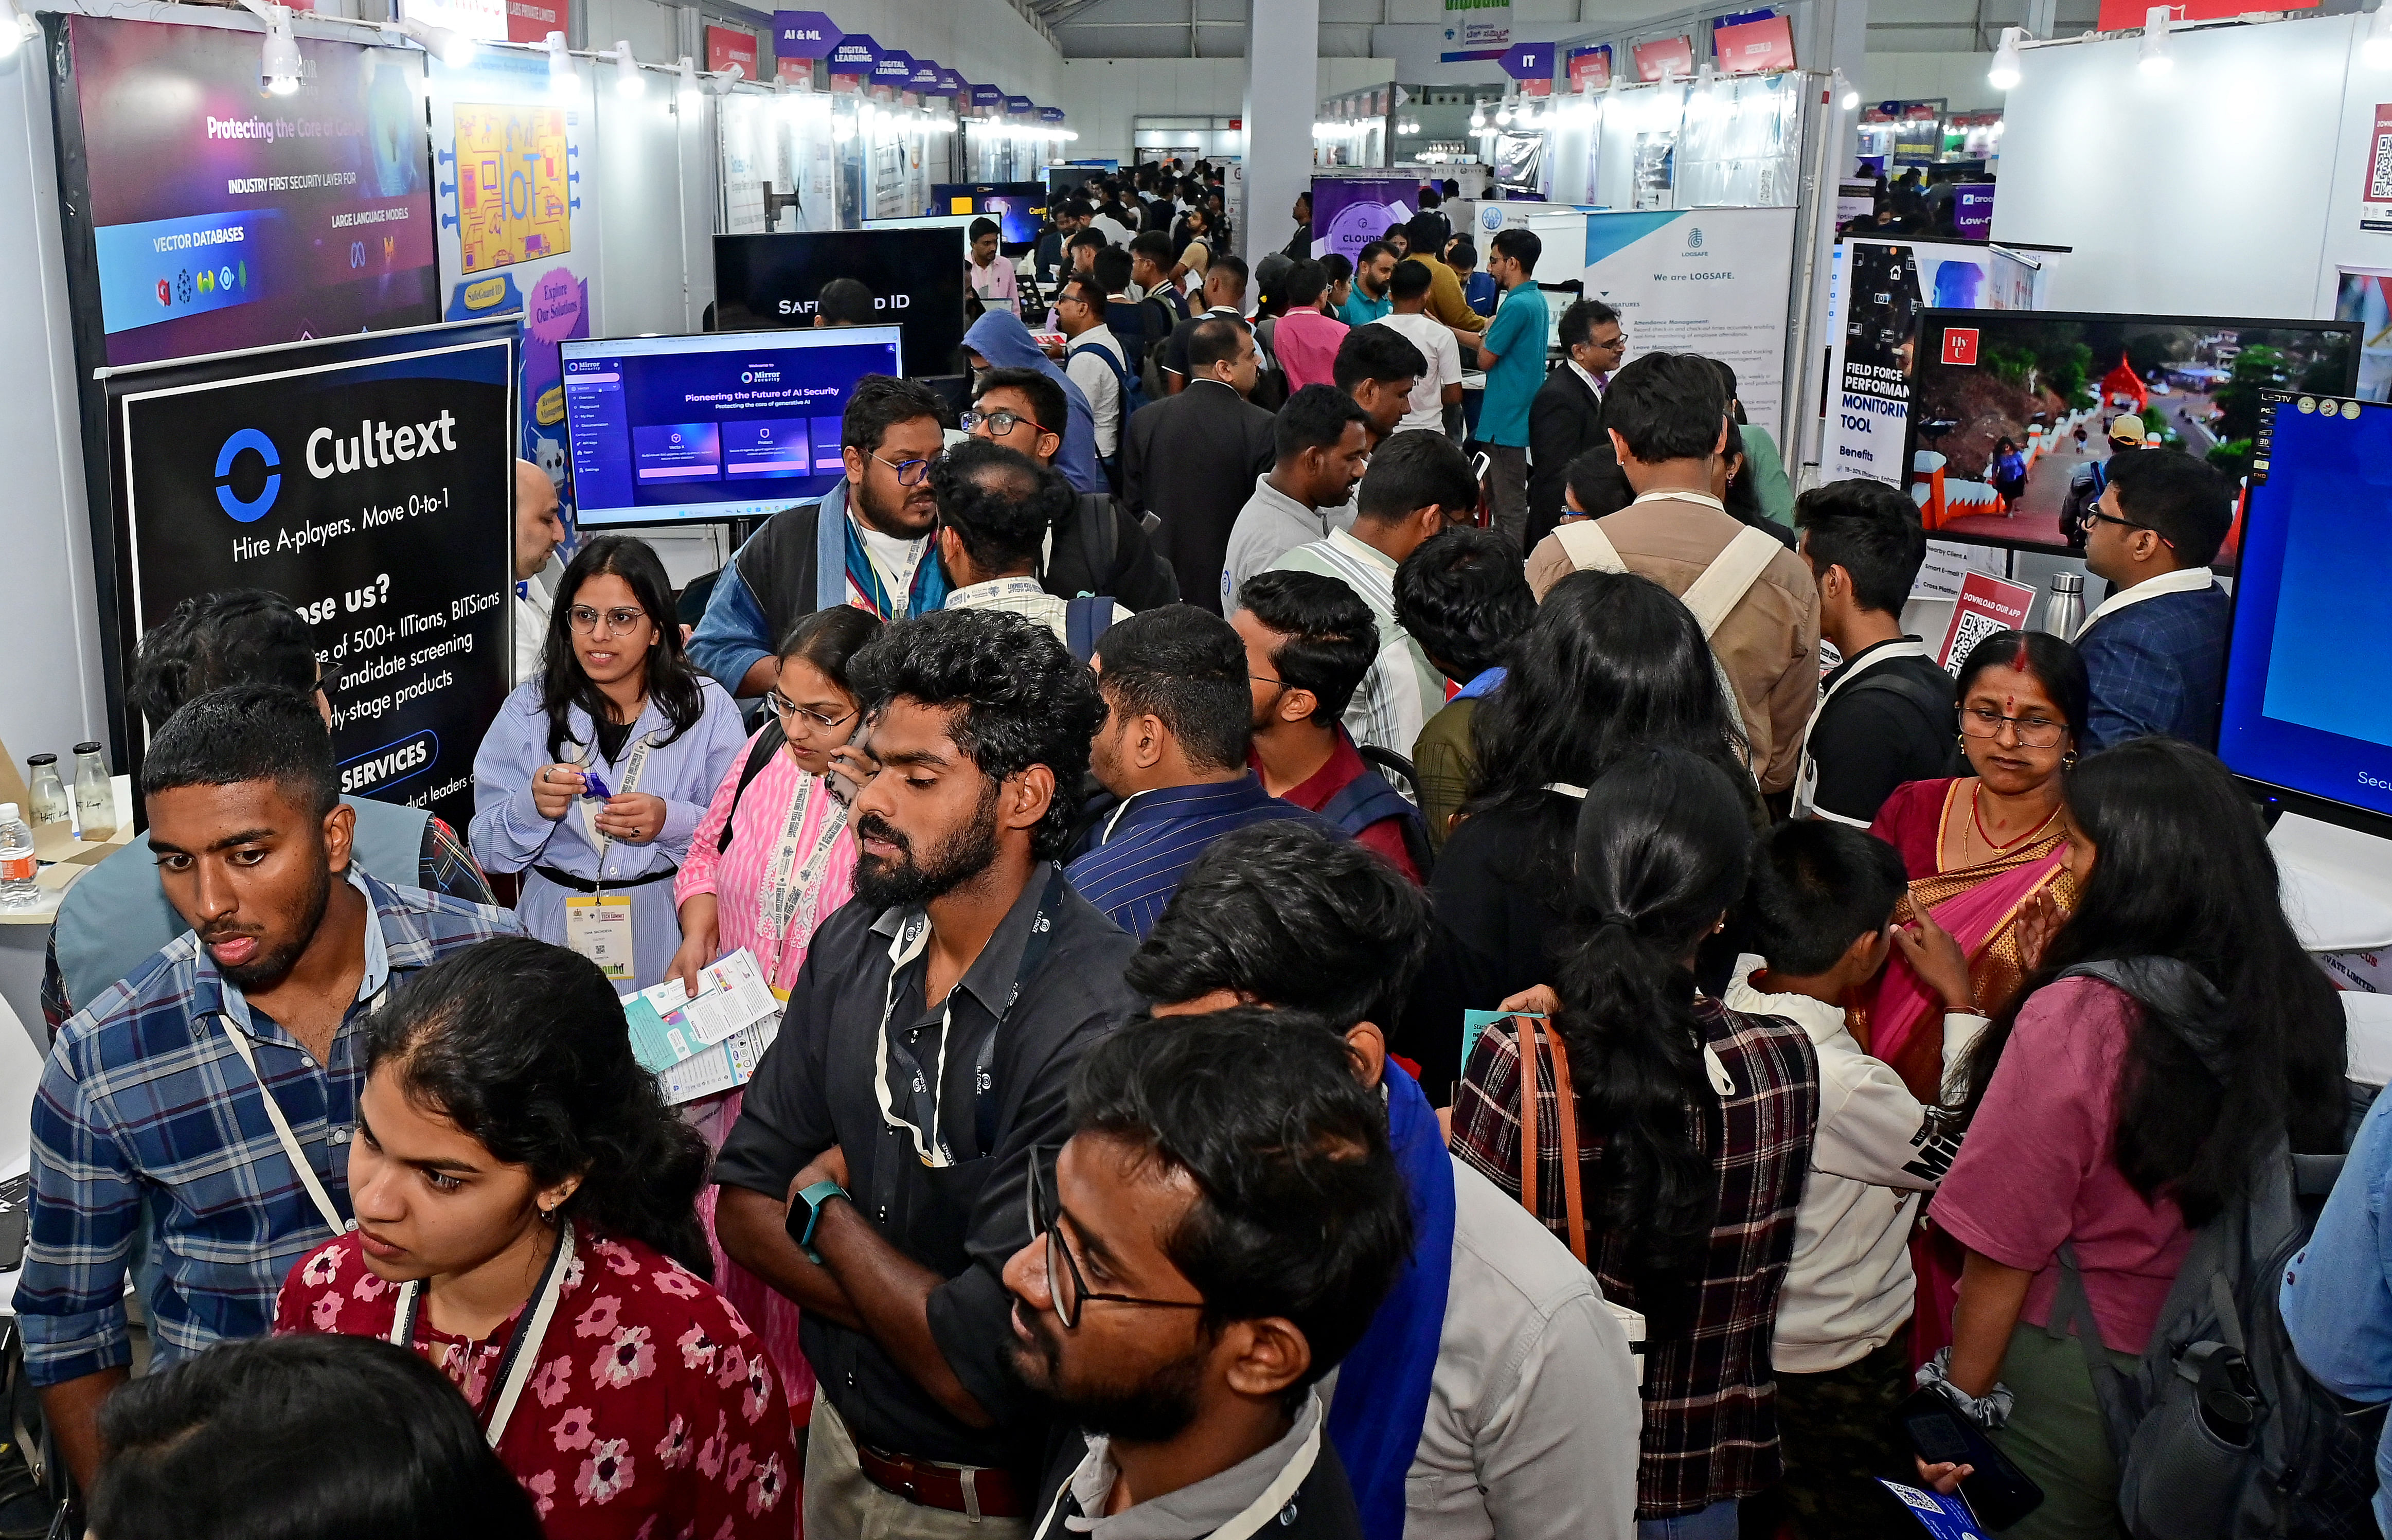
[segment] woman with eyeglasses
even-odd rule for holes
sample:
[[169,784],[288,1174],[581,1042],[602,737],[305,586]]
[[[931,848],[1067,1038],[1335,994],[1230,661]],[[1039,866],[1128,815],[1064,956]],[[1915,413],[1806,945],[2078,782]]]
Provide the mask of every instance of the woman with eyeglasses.
[[[1904,783],[1887,798],[1870,830],[1901,851],[1911,881],[1903,920],[1922,910],[1959,940],[1968,957],[1976,1011],[1990,1016],[2006,1006],[2025,974],[2022,941],[2049,930],[2075,893],[2064,862],[2064,773],[2076,760],[2075,740],[2087,710],[2086,674],[2074,647],[2047,633],[2008,630],[1986,637],[1970,653],[1957,676],[1959,742],[1971,774]],[[1900,946],[1866,1012],[1869,1052],[1896,1069],[1920,1101],[1942,1102],[1942,997],[1910,967],[1907,947]]]
[[714,790],[739,751],[744,728],[728,693],[687,661],[667,575],[651,548],[630,536],[604,535],[584,543],[561,579],[539,675],[509,694],[481,743],[474,763],[470,847],[486,872],[523,874],[517,912],[528,935],[569,948],[597,964],[620,991],[647,988],[665,978],[682,939],[670,885]]

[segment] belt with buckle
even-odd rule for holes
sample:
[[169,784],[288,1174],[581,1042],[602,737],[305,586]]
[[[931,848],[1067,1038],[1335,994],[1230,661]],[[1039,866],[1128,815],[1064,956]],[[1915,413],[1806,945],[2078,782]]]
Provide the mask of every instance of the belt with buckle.
[[1029,1517],[1028,1509],[1008,1472],[1001,1469],[947,1465],[874,1450],[859,1443],[855,1444],[860,1469],[876,1485],[916,1505],[981,1518],[1021,1519]]

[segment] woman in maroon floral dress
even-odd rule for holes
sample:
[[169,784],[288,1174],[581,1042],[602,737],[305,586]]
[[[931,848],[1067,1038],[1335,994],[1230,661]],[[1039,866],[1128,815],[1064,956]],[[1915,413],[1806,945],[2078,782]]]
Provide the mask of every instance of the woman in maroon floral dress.
[[785,1392],[756,1336],[702,1276],[709,1252],[693,1204],[707,1162],[703,1143],[673,1116],[631,1055],[618,1001],[597,967],[565,949],[526,938],[491,940],[413,977],[369,1026],[369,1074],[347,1172],[358,1228],[304,1258],[282,1286],[275,1329],[380,1337],[419,1352],[461,1389],[503,1463],[530,1494],[551,1540],[785,1540],[796,1531],[796,1453]]

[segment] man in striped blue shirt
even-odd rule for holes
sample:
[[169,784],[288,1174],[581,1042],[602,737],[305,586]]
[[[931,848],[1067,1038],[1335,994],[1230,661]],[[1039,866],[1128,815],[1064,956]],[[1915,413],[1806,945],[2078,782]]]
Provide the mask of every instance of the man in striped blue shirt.
[[100,1454],[93,1416],[130,1364],[124,1290],[138,1233],[145,1230],[151,1264],[144,1301],[154,1366],[194,1353],[219,1339],[265,1334],[277,1290],[297,1258],[347,1226],[346,1154],[364,1076],[363,1022],[393,982],[468,945],[518,929],[510,913],[371,878],[351,862],[354,810],[340,801],[330,737],[312,702],[286,689],[241,684],[193,699],[150,742],[140,774],[160,883],[178,913],[193,926],[63,1024],[33,1104],[29,1243],[16,1301],[27,1366],[68,1465],[87,1491]]
[[1090,769],[1122,804],[1099,828],[1097,844],[1067,866],[1065,874],[1080,894],[1133,936],[1143,938],[1160,917],[1184,874],[1215,839],[1236,829],[1275,820],[1297,820],[1330,828],[1320,817],[1268,795],[1246,765],[1251,729],[1251,702],[1245,650],[1235,629],[1218,616],[1182,602],[1145,612],[1115,624],[1100,641],[1096,662],[1109,717],[1091,745]]

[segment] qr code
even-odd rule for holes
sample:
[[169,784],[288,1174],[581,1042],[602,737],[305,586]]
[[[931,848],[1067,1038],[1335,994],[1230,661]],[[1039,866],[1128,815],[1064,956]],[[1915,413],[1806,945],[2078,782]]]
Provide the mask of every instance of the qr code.
[[1958,615],[1947,654],[1945,668],[1956,678],[1970,654],[1980,641],[2006,628],[1998,620],[1975,611],[1964,611]]

